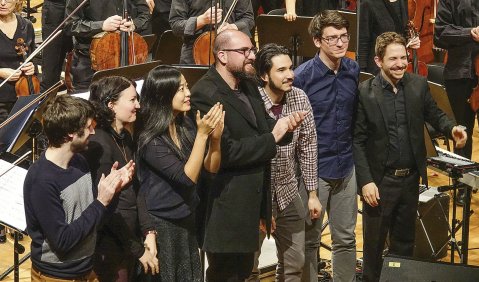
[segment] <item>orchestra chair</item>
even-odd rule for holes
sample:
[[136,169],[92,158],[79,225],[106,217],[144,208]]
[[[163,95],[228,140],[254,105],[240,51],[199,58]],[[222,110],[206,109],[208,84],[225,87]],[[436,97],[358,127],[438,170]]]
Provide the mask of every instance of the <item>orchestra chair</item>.
[[152,59],[154,54],[153,53],[153,49],[155,44],[157,40],[157,35],[155,34],[148,34],[150,35],[146,35],[142,36],[145,41],[147,44],[148,48],[149,60],[151,60]]
[[267,13],[269,15],[284,15],[286,12],[286,8],[281,8],[279,9],[274,9]]
[[430,81],[444,86],[444,78],[443,74],[444,68],[444,64],[439,63],[436,63],[432,64],[427,64],[428,74],[427,78],[429,82]]
[[188,84],[188,87],[191,89],[197,81],[201,78],[206,74],[210,67],[209,66],[197,65],[172,65],[176,68],[179,69],[185,78]]
[[165,64],[173,65],[174,64],[178,64],[180,60],[181,50],[183,42],[181,38],[174,35],[172,30],[166,30],[161,36],[158,43],[156,51],[152,59],[156,61],[161,60]]
[[367,72],[360,72],[359,77],[359,83],[360,83],[371,78],[372,78],[376,77],[372,74]]

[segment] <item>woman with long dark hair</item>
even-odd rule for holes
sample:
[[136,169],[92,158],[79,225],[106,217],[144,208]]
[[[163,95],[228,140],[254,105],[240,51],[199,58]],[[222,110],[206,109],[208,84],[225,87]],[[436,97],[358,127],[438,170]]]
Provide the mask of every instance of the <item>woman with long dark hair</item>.
[[190,109],[190,93],[185,79],[179,70],[170,66],[158,66],[150,72],[144,82],[141,94],[142,106],[139,124],[138,147],[138,171],[141,187],[140,191],[145,195],[147,208],[156,226],[158,255],[161,266],[160,275],[153,277],[153,281],[202,281],[198,244],[196,238],[195,211],[199,201],[196,188],[200,173],[209,174],[217,172],[219,168],[221,155],[220,142],[224,124],[224,114],[222,105],[218,104],[214,105],[207,114],[200,118],[200,112],[196,112],[196,125],[186,114]]
[[[112,201],[102,226],[98,230],[97,243],[94,258],[94,270],[100,281],[138,281],[134,276],[139,259],[146,273],[150,268],[153,273],[158,272],[158,262],[156,258],[156,232],[145,206],[145,200],[138,196],[139,185],[137,181],[133,181],[130,185],[124,188]],[[127,129],[136,119],[136,114],[140,107],[134,82],[124,77],[114,76],[101,79],[90,86],[90,100],[95,108],[97,126],[95,130],[95,134],[90,137],[89,147],[85,154],[91,169],[93,182],[97,184],[103,174],[107,175],[115,161],[121,167],[133,159],[134,150],[131,134]],[[147,238],[142,242],[142,233]]]

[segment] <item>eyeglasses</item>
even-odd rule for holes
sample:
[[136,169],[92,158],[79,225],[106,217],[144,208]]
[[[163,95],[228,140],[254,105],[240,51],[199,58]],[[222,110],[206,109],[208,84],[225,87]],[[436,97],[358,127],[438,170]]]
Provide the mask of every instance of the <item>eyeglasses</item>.
[[246,57],[250,57],[249,56],[252,52],[255,56],[256,55],[258,51],[256,47],[249,48],[247,47],[243,47],[245,48],[233,49],[224,49],[221,51],[232,51],[237,52],[242,54]]
[[320,37],[330,45],[336,45],[341,38],[342,43],[348,43],[350,39],[350,34],[346,33],[339,36],[335,36],[327,37],[326,38],[322,37]]

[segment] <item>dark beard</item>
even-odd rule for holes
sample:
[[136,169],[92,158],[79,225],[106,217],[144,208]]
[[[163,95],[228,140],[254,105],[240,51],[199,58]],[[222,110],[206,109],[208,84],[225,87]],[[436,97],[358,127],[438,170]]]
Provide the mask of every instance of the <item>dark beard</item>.
[[[256,78],[256,73],[254,70],[253,73],[247,73],[245,70],[246,63],[244,64],[242,68],[234,69],[231,70],[232,75],[237,79],[240,80],[244,80],[246,79],[251,80],[255,80]],[[253,70],[255,69],[253,68],[252,68]]]

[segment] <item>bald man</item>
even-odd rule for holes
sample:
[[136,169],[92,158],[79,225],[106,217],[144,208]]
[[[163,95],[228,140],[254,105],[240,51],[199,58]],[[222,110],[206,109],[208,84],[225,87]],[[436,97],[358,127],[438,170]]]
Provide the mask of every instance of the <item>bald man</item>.
[[202,203],[198,211],[204,211],[204,215],[198,223],[202,230],[198,237],[203,239],[200,245],[207,255],[209,267],[206,272],[207,281],[242,281],[249,276],[253,266],[254,253],[258,248],[260,213],[263,219],[271,219],[271,194],[268,183],[263,180],[269,179],[268,166],[270,161],[276,154],[276,144],[281,141],[285,142],[292,137],[288,132],[299,126],[304,119],[304,112],[298,112],[280,119],[276,122],[265,113],[262,99],[255,82],[251,79],[255,73],[253,65],[257,50],[252,44],[249,37],[240,31],[227,30],[218,34],[214,47],[215,64],[192,88],[192,96],[193,113],[197,108],[204,114],[217,102],[222,103],[226,112],[225,127],[222,138],[222,154],[221,167],[215,178],[208,178],[204,175],[200,189]]

